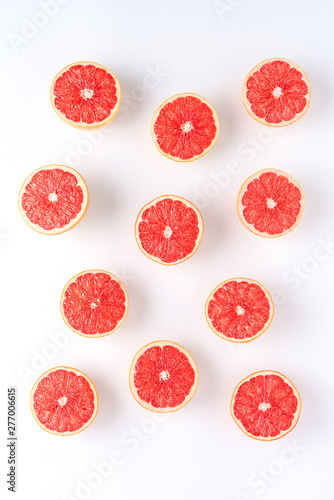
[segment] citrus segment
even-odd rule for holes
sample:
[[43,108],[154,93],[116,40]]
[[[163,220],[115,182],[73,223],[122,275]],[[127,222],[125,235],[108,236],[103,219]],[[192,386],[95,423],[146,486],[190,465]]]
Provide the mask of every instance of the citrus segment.
[[67,66],[60,71],[53,80],[51,87],[51,103],[58,116],[70,124],[79,127],[88,128],[92,128],[104,125],[110,122],[115,116],[119,108],[121,95],[120,86],[116,76],[107,68],[99,64],[88,62],[79,62]]
[[188,93],[182,93],[174,96],[165,101],[157,110],[153,117],[151,129],[152,129],[152,136],[156,146],[162,154],[171,159],[182,162],[192,161],[199,158],[209,151],[213,146],[218,136],[219,130],[219,122],[215,111],[211,104],[202,97],[196,94]]
[[217,286],[210,295],[205,306],[205,314],[209,325],[216,334],[225,339],[235,342],[246,342],[254,339],[260,336],[268,327],[272,321],[274,308],[270,295],[263,285],[253,280],[242,278],[235,278],[226,281]]
[[282,437],[294,428],[298,420],[301,410],[301,398],[296,388],[289,379],[280,373],[273,371],[266,370],[257,372],[242,380],[237,386],[234,391],[231,402],[231,413],[233,418],[237,424],[247,435],[256,439],[269,441],[277,439]]
[[239,217],[242,222],[250,231],[261,236],[270,237],[277,237],[286,234],[296,227],[302,216],[304,208],[304,197],[302,189],[294,179],[289,175],[279,170],[271,169],[266,169],[254,174],[245,181],[239,193],[237,201],[237,208]]
[[290,124],[298,120],[307,110],[310,102],[311,94],[311,87],[307,76],[303,70],[293,62],[283,58],[273,58],[262,62],[250,71],[245,80],[243,86],[243,100],[246,108],[251,116],[262,123],[272,126],[282,126]]
[[142,406],[147,409],[158,412],[169,412],[178,410],[187,404],[192,397],[196,390],[198,382],[198,373],[197,368],[190,354],[182,347],[174,342],[166,341],[157,341],[144,346],[136,355],[133,360],[130,369],[130,388],[133,395],[137,402]]
[[83,430],[91,424],[95,417],[98,409],[98,399],[96,390],[90,379],[84,374],[78,370],[72,368],[60,366],[52,369],[43,374],[35,383],[32,389],[31,396],[31,410],[36,420],[43,429],[51,433],[59,435],[69,435],[77,433]]
[[99,270],[91,270],[80,273],[72,278],[66,285],[62,293],[61,300],[61,312],[64,320],[69,327],[75,332],[87,337],[101,337],[106,336],[114,332],[123,322],[127,313],[128,307],[128,299],[126,291],[123,285],[115,276],[108,272]]
[[65,231],[77,224],[84,214],[87,208],[89,197],[87,188],[84,181],[77,171],[62,165],[50,165],[41,168],[35,171],[26,179],[21,188],[19,196],[19,206],[20,212],[27,224],[38,232],[45,234],[57,234]]
[[198,247],[203,233],[203,221],[200,213],[196,207],[191,203],[183,198],[171,195],[158,197],[143,207],[138,216],[135,225],[135,233],[137,242],[139,247],[145,255],[159,263],[167,265],[172,265],[180,263],[184,261],[194,254]]

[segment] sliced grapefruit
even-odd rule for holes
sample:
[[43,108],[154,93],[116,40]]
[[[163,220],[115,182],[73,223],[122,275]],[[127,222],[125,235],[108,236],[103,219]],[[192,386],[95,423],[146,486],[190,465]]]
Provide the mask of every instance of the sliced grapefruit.
[[119,279],[109,272],[100,270],[90,270],[79,273],[75,276],[66,284],[62,293],[60,306],[62,316],[67,326],[75,332],[83,336],[93,338],[100,337],[104,337],[114,332],[123,322],[126,316],[128,309],[128,297],[124,286]]
[[138,352],[131,363],[129,379],[130,381],[130,388],[133,396],[140,405],[149,410],[162,413],[175,411],[180,409],[188,403],[195,393],[198,383],[198,371],[194,361],[188,352],[181,345],[168,341],[157,341],[146,345]]
[[203,232],[203,219],[198,209],[191,203],[185,199],[174,195],[159,196],[143,207],[138,216],[135,225],[135,234],[138,245],[141,250],[146,256],[155,261],[165,265],[174,265],[183,262],[192,256],[197,249],[201,240]]
[[310,103],[311,93],[311,88],[309,80],[305,72],[296,63],[284,58],[272,58],[262,62],[253,68],[246,77],[243,86],[243,98],[244,104],[250,116],[263,124],[276,127],[288,125],[296,121],[305,114]]
[[237,202],[237,209],[240,220],[250,231],[258,235],[266,237],[277,237],[282,236],[288,233],[298,225],[303,214],[304,208],[304,195],[300,186],[291,176],[284,172],[276,169],[265,169],[254,174],[247,179],[242,186],[238,195]]
[[55,77],[51,86],[51,102],[56,114],[67,123],[80,128],[95,128],[108,124],[116,115],[120,106],[121,94],[120,85],[115,75],[107,68],[99,64],[85,61],[71,64],[62,69]]
[[217,139],[219,132],[219,124],[217,115],[211,104],[201,96],[193,93],[183,93],[174,96],[166,100],[156,111],[153,117],[151,128],[153,140],[158,150],[166,157],[176,161],[183,162],[191,161],[200,158],[212,148]]
[[30,401],[33,415],[39,425],[45,430],[50,433],[58,435],[72,435],[82,431],[90,425],[96,416],[98,409],[98,398],[96,390],[91,380],[83,373],[76,369],[63,366],[59,366],[49,370],[39,377],[32,388]]
[[205,313],[207,321],[212,330],[219,336],[227,340],[235,342],[247,342],[260,336],[268,327],[272,320],[274,312],[274,308],[272,300],[268,292],[264,286],[256,281],[245,278],[234,278],[225,281],[216,287],[207,299],[205,307]]
[[19,209],[23,218],[28,225],[39,233],[48,234],[59,234],[73,227],[81,220],[87,209],[89,198],[87,186],[80,174],[73,169],[62,165],[48,165],[35,170],[25,181],[22,186],[19,195]]
[[259,440],[268,441],[279,439],[291,431],[297,423],[301,410],[301,398],[296,388],[289,379],[280,373],[275,371],[266,370],[254,373],[242,380],[234,390],[231,402],[231,413],[233,418],[236,423],[244,433],[251,437]]

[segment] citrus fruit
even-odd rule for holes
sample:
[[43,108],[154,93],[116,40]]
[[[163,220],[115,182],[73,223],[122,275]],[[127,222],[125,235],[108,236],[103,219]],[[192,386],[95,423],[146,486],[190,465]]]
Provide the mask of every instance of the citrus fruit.
[[302,189],[299,185],[291,176],[286,173],[276,169],[265,169],[254,174],[247,179],[242,186],[238,195],[237,202],[237,209],[240,220],[250,231],[258,235],[266,237],[277,237],[282,236],[288,233],[297,226],[303,214],[304,208],[304,197]]
[[53,434],[62,435],[71,435],[82,431],[90,425],[96,416],[98,408],[98,398],[96,390],[91,380],[83,373],[76,369],[63,366],[59,366],[49,370],[39,377],[32,388],[30,404],[33,415],[40,426],[45,430]]
[[19,209],[23,218],[28,225],[39,233],[48,234],[59,234],[69,229],[78,223],[85,213],[88,206],[89,197],[87,187],[82,177],[74,169],[61,165],[48,165],[35,170],[25,181],[22,186],[19,195]]
[[301,398],[296,388],[288,378],[278,372],[269,370],[254,373],[242,380],[234,390],[231,402],[231,413],[234,420],[243,432],[249,436],[259,440],[269,441],[281,438],[293,429],[297,423],[301,410]]
[[205,313],[207,321],[212,330],[218,335],[223,338],[235,342],[247,342],[260,336],[268,327],[272,320],[274,312],[273,302],[268,292],[263,285],[254,280],[243,278],[234,278],[225,281],[216,287],[212,292],[208,298],[205,305]]
[[121,325],[125,318],[128,310],[128,298],[125,288],[118,278],[106,271],[98,270],[88,270],[80,273],[73,277],[65,286],[62,293],[60,306],[62,316],[67,326],[75,332],[83,336],[93,338],[106,336],[112,333]]
[[288,59],[280,58],[271,58],[260,63],[251,70],[246,77],[243,86],[243,98],[244,104],[249,114],[258,121],[266,125],[278,127],[288,125],[296,121],[305,114],[310,103],[311,93],[311,88],[309,80],[305,72],[296,64]]
[[167,265],[172,265],[180,263],[186,260],[194,254],[198,247],[202,237],[203,231],[203,220],[199,211],[193,204],[183,198],[172,195],[168,195],[158,197],[143,207],[138,216],[135,225],[135,233],[137,242],[139,247],[146,256],[155,261]]
[[56,114],[67,123],[80,128],[95,128],[105,125],[111,121],[116,115],[120,105],[121,91],[119,83],[115,75],[107,68],[99,64],[85,61],[71,64],[62,69],[55,77],[51,86],[51,102]]
[[145,345],[136,355],[131,363],[129,379],[131,392],[137,402],[146,409],[157,412],[170,412],[178,410],[186,405],[195,393],[198,383],[198,370],[190,354],[181,345],[168,341],[157,341]]
[[199,95],[192,93],[183,93],[174,96],[166,100],[156,111],[153,117],[151,128],[152,136],[157,149],[166,157],[180,162],[192,161],[201,157],[211,149],[216,141],[219,131],[219,125],[218,118],[214,109],[210,103]]

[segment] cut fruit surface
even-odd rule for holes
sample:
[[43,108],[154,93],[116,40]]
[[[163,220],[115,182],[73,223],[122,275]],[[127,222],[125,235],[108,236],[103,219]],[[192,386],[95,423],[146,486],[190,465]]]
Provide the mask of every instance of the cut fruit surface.
[[245,80],[243,86],[243,99],[246,109],[253,118],[262,123],[271,126],[284,126],[292,123],[296,121],[305,114],[310,103],[311,93],[311,88],[309,80],[305,72],[296,64],[288,59],[280,58],[272,58],[262,62],[250,71]]
[[234,420],[245,434],[256,439],[268,441],[277,439],[282,437],[292,430],[295,426],[298,420],[301,410],[301,398],[296,388],[288,378],[278,372],[266,370],[257,372],[249,376],[240,382],[234,390],[231,402],[231,413]]
[[167,341],[157,341],[146,345],[137,353],[132,362],[130,369],[130,388],[133,396],[140,405],[149,410],[157,412],[170,412],[175,411],[185,406],[193,396],[196,390],[198,382],[198,370],[190,354],[181,346],[173,342]]
[[115,75],[107,68],[99,64],[85,61],[68,65],[59,72],[54,79],[51,86],[51,103],[58,116],[71,125],[82,128],[93,128],[105,125],[111,121],[115,116],[120,106],[121,92],[119,83]]
[[202,237],[203,231],[203,221],[199,210],[191,203],[183,198],[172,195],[166,195],[155,199],[143,207],[138,216],[135,225],[135,232],[137,243],[142,252],[151,259],[162,264],[168,265],[172,265],[180,263],[186,260],[194,254],[198,247]]
[[59,366],[51,369],[44,373],[35,383],[31,392],[31,409],[34,417],[40,426],[45,430],[53,434],[62,435],[71,435],[80,432],[89,426],[95,418],[98,408],[98,398],[96,390],[91,380],[83,373],[79,370],[63,366]]
[[152,135],[155,145],[162,154],[171,159],[182,162],[192,161],[201,157],[211,149],[216,141],[219,133],[219,125],[218,118],[214,109],[211,104],[202,97],[196,94],[190,93],[183,93],[174,96],[165,101],[157,110],[154,114],[151,127]]
[[88,206],[89,197],[87,187],[80,174],[73,169],[62,165],[49,165],[40,168],[35,171],[26,179],[21,188],[19,195],[19,209],[22,216],[26,223],[32,228],[38,232],[45,234],[59,234],[69,229],[78,223],[85,213]]
[[61,296],[61,314],[67,326],[77,333],[87,337],[103,337],[111,334],[121,325],[125,318],[128,310],[128,297],[124,286],[119,279],[107,271],[97,270],[91,270],[82,272],[73,277],[65,286]]
[[245,181],[240,190],[237,200],[237,209],[240,220],[250,231],[258,235],[266,237],[275,237],[282,236],[288,233],[297,226],[303,214],[304,208],[304,195],[302,190],[298,183],[289,175],[279,170],[273,169],[265,169],[254,174]]
[[273,302],[268,292],[263,285],[253,280],[242,278],[234,278],[225,281],[216,287],[210,295],[206,302],[205,309],[205,313],[207,321],[212,330],[218,335],[223,338],[235,342],[247,342],[260,336],[268,327],[272,320],[274,312]]

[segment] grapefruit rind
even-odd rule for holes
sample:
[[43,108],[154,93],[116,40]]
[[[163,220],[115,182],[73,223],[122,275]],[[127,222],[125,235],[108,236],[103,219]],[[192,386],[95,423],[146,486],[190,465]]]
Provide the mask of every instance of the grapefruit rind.
[[[77,171],[70,167],[58,164],[51,164],[39,168],[32,172],[26,179],[22,185],[19,193],[18,202],[19,210],[22,217],[27,224],[33,229],[37,232],[41,234],[53,235],[60,234],[72,228],[78,224],[85,214],[87,210],[89,203],[89,194],[87,186],[83,178]],[[75,176],[77,180],[79,186],[82,188],[84,197],[81,210],[78,214],[70,223],[65,226],[61,228],[55,228],[52,230],[45,230],[37,224],[31,222],[29,218],[27,217],[24,209],[22,206],[22,196],[24,192],[27,185],[36,173],[42,170],[52,170],[57,169],[63,170],[69,172]]]
[[[98,410],[99,403],[98,400],[98,395],[95,387],[93,383],[89,377],[80,370],[65,366],[57,366],[46,371],[37,379],[32,388],[30,396],[30,406],[32,414],[34,418],[41,428],[51,434],[59,436],[67,436],[77,434],[84,430],[93,422],[96,417]],[[44,378],[50,373],[57,370],[64,370],[70,372],[74,372],[76,375],[84,377],[88,382],[94,394],[94,398],[95,406],[94,412],[90,420],[79,429],[73,432],[59,432],[53,431],[44,426],[39,420],[36,415],[34,409],[33,400],[33,396],[36,388],[40,381]]]
[[[231,278],[219,284],[211,293],[206,301],[205,306],[205,314],[206,320],[209,326],[214,333],[221,338],[228,341],[236,343],[246,343],[256,339],[260,336],[267,330],[271,323],[274,316],[274,305],[271,297],[268,291],[262,284],[257,281],[247,278]],[[252,337],[243,339],[236,339],[225,336],[224,334],[219,332],[214,328],[210,319],[208,316],[208,306],[213,297],[217,290],[230,281],[240,282],[244,281],[248,283],[253,283],[259,286],[265,294],[269,302],[270,306],[270,314],[269,318],[267,322],[262,329],[257,334]]]
[[[163,195],[152,200],[143,207],[140,211],[137,217],[135,224],[135,235],[138,246],[144,255],[154,261],[166,266],[170,266],[179,264],[189,259],[197,250],[202,238],[204,229],[204,224],[202,216],[200,212],[196,206],[184,198],[174,195]],[[192,252],[184,258],[176,261],[168,263],[163,261],[157,257],[154,256],[145,251],[141,244],[138,232],[138,226],[141,220],[141,217],[144,211],[149,208],[149,207],[166,198],[179,201],[183,203],[187,206],[193,209],[197,215],[198,221],[199,234],[194,248]]]
[[[283,171],[276,169],[264,169],[255,173],[248,177],[242,185],[238,194],[237,199],[237,211],[239,218],[242,223],[248,230],[257,235],[262,237],[269,238],[277,238],[285,235],[291,232],[299,223],[303,215],[305,206],[305,199],[304,194],[302,189],[296,180],[290,175]],[[281,175],[285,177],[299,189],[301,194],[301,202],[300,200],[301,207],[297,218],[295,223],[289,228],[279,234],[270,235],[270,234],[261,232],[255,229],[252,224],[249,224],[245,219],[243,215],[243,210],[242,199],[244,194],[247,189],[250,182],[257,178],[262,174],[268,172],[272,172],[277,175]]]
[[[176,161],[180,163],[185,163],[193,161],[202,157],[210,151],[215,144],[217,140],[219,133],[220,129],[218,117],[216,112],[213,106],[204,98],[200,95],[195,93],[188,92],[175,95],[167,99],[158,107],[153,116],[151,124],[151,132],[152,138],[156,147],[161,154],[167,158]],[[191,96],[199,99],[209,107],[212,111],[215,122],[216,128],[216,134],[214,138],[209,147],[204,150],[200,155],[196,155],[192,158],[183,160],[183,159],[176,157],[164,152],[160,147],[156,139],[156,135],[154,131],[154,127],[156,120],[160,113],[160,112],[165,105],[173,101],[177,98]]]
[[[50,90],[50,98],[52,106],[58,117],[62,119],[66,123],[76,128],[83,129],[94,129],[102,127],[109,124],[113,120],[117,114],[120,106],[121,100],[121,88],[118,80],[114,73],[108,68],[100,64],[88,61],[80,61],[73,63],[69,64],[57,73],[52,82]],[[53,92],[54,85],[56,80],[66,71],[70,68],[76,65],[91,65],[95,66],[104,70],[108,73],[114,78],[115,82],[116,89],[117,103],[115,107],[112,111],[109,117],[104,120],[100,122],[90,124],[84,123],[77,123],[69,119],[60,112],[56,107],[54,103]]]
[[[249,115],[258,122],[263,124],[267,126],[276,127],[281,127],[289,125],[299,120],[306,112],[310,104],[311,98],[311,85],[308,77],[304,70],[298,65],[289,59],[278,57],[267,59],[258,64],[251,70],[249,72],[244,80],[242,90],[242,96],[244,105]],[[307,102],[305,108],[290,121],[283,121],[279,123],[268,123],[263,119],[256,116],[251,109],[251,105],[249,103],[246,95],[247,89],[247,82],[250,76],[261,68],[265,64],[273,62],[274,61],[281,61],[286,62],[292,67],[299,71],[302,75],[308,87],[309,91],[306,97]]]
[[[197,389],[199,377],[197,367],[192,357],[187,350],[180,345],[174,342],[170,341],[165,341],[155,341],[147,344],[140,349],[132,360],[129,373],[129,380],[130,390],[132,395],[139,405],[146,409],[155,413],[169,413],[177,411],[187,405],[194,395]],[[195,379],[194,383],[190,392],[183,402],[179,405],[175,407],[170,407],[160,408],[154,407],[151,403],[147,403],[140,399],[133,381],[135,368],[137,361],[144,352],[151,347],[156,346],[164,347],[162,346],[169,345],[175,347],[181,352],[185,354],[190,364],[194,370],[195,374]]]
[[[283,437],[292,431],[296,425],[300,416],[302,404],[301,398],[299,393],[297,389],[293,383],[284,375],[278,371],[268,370],[263,370],[261,371],[255,372],[241,380],[234,390],[232,396],[230,406],[230,412],[232,417],[234,421],[243,432],[248,436],[256,440],[261,441],[273,441],[279,439]],[[233,408],[235,397],[240,386],[252,378],[259,375],[276,375],[282,378],[293,390],[295,396],[296,396],[298,403],[297,411],[295,413],[293,421],[290,427],[286,431],[282,431],[279,435],[272,437],[255,436],[247,431],[239,420],[234,416]]]
[[[68,328],[69,328],[74,332],[79,335],[87,338],[100,338],[108,336],[115,332],[121,325],[124,321],[127,315],[129,302],[128,295],[124,285],[116,276],[107,271],[99,269],[89,270],[83,271],[77,274],[68,281],[64,287],[61,295],[60,304],[60,311],[63,319]],[[119,283],[125,295],[125,312],[123,317],[118,323],[114,329],[108,332],[100,334],[86,334],[79,331],[73,328],[68,322],[64,313],[63,307],[64,295],[69,285],[77,279],[78,277],[88,273],[92,273],[94,274],[99,273],[103,273],[108,275],[114,280]]]

